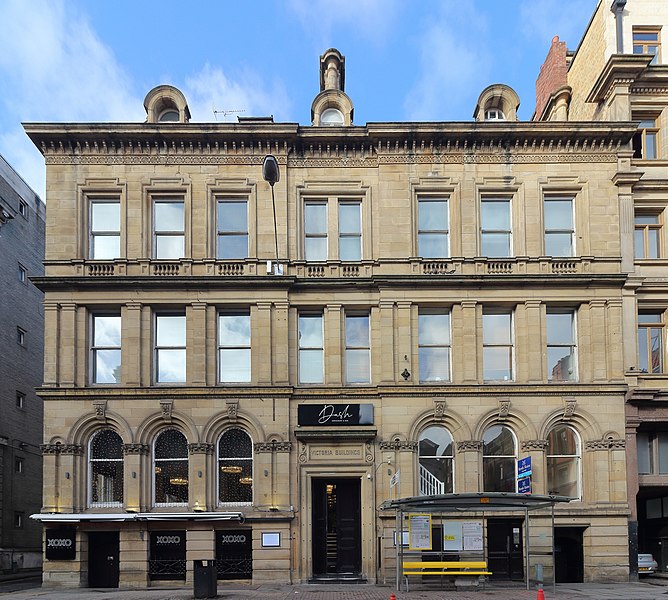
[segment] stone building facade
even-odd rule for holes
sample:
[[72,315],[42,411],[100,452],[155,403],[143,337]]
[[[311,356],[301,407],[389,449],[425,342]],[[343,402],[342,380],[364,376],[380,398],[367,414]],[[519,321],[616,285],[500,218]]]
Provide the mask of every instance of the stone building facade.
[[[532,493],[571,496],[573,500],[557,509],[554,532],[547,512],[533,516],[531,547],[548,553],[554,541],[566,550],[558,557],[557,576],[595,581],[628,579],[625,404],[628,388],[623,330],[628,284],[620,233],[632,160],[628,148],[637,127],[629,122],[518,122],[516,92],[501,84],[481,92],[473,123],[352,123],[353,103],[345,92],[345,58],[332,48],[321,57],[321,90],[312,102],[310,127],[246,117],[237,124],[190,124],[186,98],[170,85],[153,89],[146,97],[147,122],[132,124],[25,124],[27,133],[46,158],[48,196],[46,271],[38,283],[45,293],[44,500],[37,518],[45,524],[45,584],[67,586],[140,586],[193,581],[193,561],[217,558],[218,578],[251,578],[254,583],[332,580],[393,581],[395,574],[395,519],[376,508],[388,498],[448,493],[517,492],[517,459],[532,457]],[[484,549],[495,578],[520,579],[546,558],[524,561],[524,514],[507,514],[484,521]]]
[[664,228],[668,186],[668,63],[666,29],[668,25],[668,4],[656,0],[600,1],[576,52],[566,53],[564,44],[555,38],[537,85],[545,101],[538,101],[535,118],[560,122],[590,120],[634,122],[638,129],[625,156],[625,167],[614,178],[619,194],[622,272],[628,275],[623,288],[624,358],[625,381],[629,389],[626,399],[626,431],[628,472],[630,565],[632,576],[637,573],[637,552],[653,553],[663,571],[668,569],[668,508],[668,464],[665,457],[668,446],[668,389],[666,385],[666,285],[668,281],[666,238]]
[[42,458],[40,448],[42,437],[42,402],[34,390],[42,384],[43,367],[42,338],[43,326],[42,293],[31,283],[30,278],[43,275],[45,207],[42,201],[0,155],[0,308],[0,346],[2,353],[0,364],[0,406],[3,416],[0,427],[0,570],[5,573],[28,569],[38,569],[41,563],[41,526],[28,518],[41,507],[42,474]]

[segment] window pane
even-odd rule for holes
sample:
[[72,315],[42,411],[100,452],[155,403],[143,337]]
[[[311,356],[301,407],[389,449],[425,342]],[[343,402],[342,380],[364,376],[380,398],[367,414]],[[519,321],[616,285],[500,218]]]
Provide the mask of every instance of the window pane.
[[650,338],[651,364],[651,373],[663,373],[662,329],[652,328],[649,330]]
[[346,316],[345,320],[346,334],[346,347],[360,347],[369,348],[369,316]]
[[156,236],[156,258],[161,259],[176,259],[184,257],[184,237],[181,235],[168,236],[164,235]]
[[660,313],[638,313],[638,323],[661,323],[662,318]]
[[572,200],[545,200],[544,207],[545,229],[558,229],[573,230],[573,221]]
[[91,459],[123,459],[123,445],[121,437],[115,432],[107,429],[103,430],[96,434],[91,443]]
[[187,442],[186,438],[180,431],[173,429],[167,429],[160,434],[156,440],[155,445],[155,459],[188,458],[188,453]]
[[655,229],[651,229],[647,232],[648,238],[648,258],[658,258],[660,254],[659,255],[660,234],[659,230]]
[[481,205],[482,214],[481,215],[481,221],[482,229],[487,230],[504,230],[508,231],[511,229],[510,222],[510,202],[506,201],[483,201]]
[[448,243],[448,238],[446,234],[436,233],[420,233],[418,237],[418,255],[425,258],[441,258],[449,256]]
[[120,236],[116,235],[94,235],[91,240],[91,259],[98,260],[110,260],[120,257]]
[[433,495],[453,493],[453,460],[450,458],[420,458],[419,465],[419,495]]
[[546,232],[545,237],[545,252],[546,256],[553,256],[560,257],[573,255],[572,242],[572,233],[564,233]]
[[505,233],[483,233],[482,238],[482,256],[491,257],[510,257],[510,235]]
[[658,32],[641,32],[633,31],[633,41],[658,41]]
[[123,500],[123,463],[121,459],[116,461],[92,461],[91,464],[90,498],[92,503],[121,503]]
[[547,457],[547,468],[548,494],[560,495],[574,498],[579,496],[578,487],[578,481],[579,459],[575,457]]
[[510,348],[502,347],[488,347],[483,349],[483,375],[485,380],[507,381],[512,379],[511,353]]
[[155,502],[168,504],[187,503],[188,499],[188,460],[162,460],[155,462]]
[[638,367],[640,371],[645,372],[649,371],[648,342],[648,328],[640,327],[637,334],[638,340],[638,352],[639,362]]
[[92,231],[100,231],[111,232],[120,231],[120,202],[95,202],[91,204],[91,227]]
[[578,455],[578,447],[576,435],[570,427],[561,425],[552,429],[548,435],[548,455]]
[[575,356],[571,347],[547,347],[548,373],[548,379],[556,381],[566,381],[575,380]]
[[635,214],[635,223],[639,225],[648,224],[659,224],[659,219],[658,215]]
[[98,347],[121,346],[121,316],[95,316],[93,324],[94,330],[94,346]]
[[483,456],[489,456],[493,455],[498,456],[515,456],[515,442],[513,434],[508,427],[495,425],[488,428],[483,435]]
[[569,345],[573,343],[573,316],[571,312],[559,313],[548,312],[546,315],[546,320],[547,340],[548,344],[567,344]]
[[233,428],[225,432],[221,437],[218,445],[219,467],[219,502],[252,502],[252,442],[247,433],[237,428]]
[[430,456],[429,457],[453,456],[453,439],[447,429],[437,426],[430,426],[424,430],[420,436],[419,443],[419,453],[420,457]]
[[659,474],[664,474],[668,473],[668,434],[664,432],[660,432],[657,434],[658,442],[658,458]]
[[634,235],[634,253],[636,258],[645,258],[644,237],[644,231],[636,229]]
[[110,383],[115,384],[121,382],[121,350],[97,350],[95,353],[95,364],[94,383]]
[[172,350],[160,349],[157,354],[157,378],[158,382],[163,383],[171,382],[178,383],[182,383],[186,381],[186,349],[176,349]]
[[418,207],[418,229],[421,231],[448,231],[448,201],[420,201]]
[[221,349],[219,358],[220,362],[220,382],[249,382],[251,379],[251,353],[250,349]]
[[327,209],[325,204],[306,204],[304,209],[305,231],[308,234],[317,234],[326,235],[327,231]]
[[158,316],[156,319],[156,337],[157,345],[162,347],[169,346],[186,346],[186,316]]
[[647,433],[637,433],[637,448],[638,470],[638,474],[650,474],[652,471],[651,446],[649,437]]
[[299,355],[299,379],[300,383],[323,383],[323,350],[300,350]]
[[515,475],[515,458],[484,458],[483,463],[484,491],[493,492],[516,492]]
[[423,313],[418,315],[418,337],[420,346],[429,345],[449,345],[450,341],[450,314],[437,314]]
[[227,259],[245,259],[248,255],[248,235],[222,235],[218,237],[218,258]]
[[361,233],[361,207],[359,203],[341,203],[339,206],[339,232],[342,233],[357,234]]
[[221,346],[250,346],[250,315],[219,315],[219,342]]
[[348,349],[346,352],[346,383],[368,383],[370,380],[370,353],[368,349],[354,350]]
[[219,444],[219,458],[252,458],[253,449],[251,440],[248,434],[242,430],[237,428],[233,428],[226,431],[221,437]]
[[449,348],[427,347],[421,347],[418,354],[419,366],[419,375],[420,381],[445,381],[449,380]]
[[323,237],[324,238],[306,238],[305,243],[305,258],[309,261],[327,261],[327,239]]
[[643,158],[648,159],[652,159],[657,158],[656,137],[656,133],[652,132],[646,132],[644,140],[645,144],[644,149],[644,154]]
[[318,315],[303,315],[299,317],[299,346],[302,348],[323,348],[322,317]]
[[218,230],[222,232],[247,232],[248,228],[248,223],[247,206],[246,202],[234,202],[226,201],[218,203]]
[[486,344],[511,344],[511,315],[507,313],[494,314],[494,313],[483,314],[483,342]]
[[345,261],[361,261],[361,237],[343,237],[339,239],[339,248],[340,260]]
[[184,204],[181,202],[155,202],[155,231],[171,231],[180,232],[184,230]]

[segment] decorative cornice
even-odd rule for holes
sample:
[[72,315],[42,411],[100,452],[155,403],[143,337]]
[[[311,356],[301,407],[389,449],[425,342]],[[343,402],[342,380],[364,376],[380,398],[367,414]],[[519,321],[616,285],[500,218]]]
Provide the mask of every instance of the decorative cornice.
[[384,441],[380,441],[379,446],[381,451],[409,451],[413,452],[417,450],[418,446],[418,442],[395,439],[396,440]]
[[55,455],[60,454],[60,451],[62,444],[43,444],[39,446],[43,455]]
[[626,449],[626,443],[625,439],[606,439],[604,440],[594,440],[585,442],[585,449],[588,451],[604,450],[617,449]]
[[200,443],[192,443],[188,444],[189,454],[213,454],[215,448],[214,444],[210,443],[198,442]]
[[521,447],[522,451],[543,451],[547,448],[547,444],[548,444],[547,440],[527,440],[522,442]]
[[483,443],[479,440],[468,440],[464,441],[457,442],[457,450],[460,452],[478,452],[482,451]]
[[60,455],[72,455],[79,456],[83,455],[83,446],[78,444],[64,444],[60,446]]
[[254,451],[257,453],[286,452],[290,452],[292,448],[291,442],[281,441],[277,441],[273,440],[269,442],[259,442],[254,444]]
[[127,444],[123,444],[123,455],[148,455],[150,452],[150,446],[146,444],[136,443],[131,443]]

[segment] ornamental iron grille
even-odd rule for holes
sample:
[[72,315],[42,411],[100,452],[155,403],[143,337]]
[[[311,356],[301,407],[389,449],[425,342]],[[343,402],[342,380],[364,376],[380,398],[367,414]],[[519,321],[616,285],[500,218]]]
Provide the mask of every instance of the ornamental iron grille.
[[218,474],[219,492],[219,503],[249,504],[252,502],[253,480],[253,446],[250,436],[244,431],[238,428],[230,428],[221,435],[218,445],[218,458],[219,470]]
[[121,506],[123,501],[123,443],[121,437],[114,431],[110,429],[103,429],[95,434],[90,440],[89,449],[89,503],[94,506]]
[[154,482],[155,504],[165,506],[178,506],[188,504],[188,450],[186,437],[180,432],[174,429],[166,429],[156,439],[154,447]]
[[443,427],[437,426],[430,426],[420,434],[419,443],[419,495],[435,495],[449,493],[453,493],[453,439],[449,431]]
[[483,489],[487,492],[516,492],[516,469],[517,447],[515,436],[507,426],[493,425],[486,430],[483,436]]

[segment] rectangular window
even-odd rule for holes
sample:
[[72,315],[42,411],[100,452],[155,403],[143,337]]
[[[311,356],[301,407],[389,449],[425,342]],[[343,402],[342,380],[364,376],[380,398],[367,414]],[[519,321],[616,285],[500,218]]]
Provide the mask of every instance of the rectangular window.
[[370,370],[370,344],[369,315],[347,315],[345,317],[345,351],[346,383],[369,383],[371,379]]
[[485,381],[511,381],[513,377],[513,345],[512,312],[489,312],[483,313],[483,377]]
[[165,199],[155,199],[154,204],[154,258],[159,259],[178,259],[184,257],[185,240],[184,227],[184,201]]
[[443,198],[420,198],[418,202],[418,256],[425,258],[440,258],[449,257],[449,223],[448,200]]
[[574,240],[574,199],[567,197],[545,197],[544,202],[545,250],[545,256],[564,257],[569,257],[575,255]]
[[339,259],[343,261],[361,261],[361,202],[353,202],[343,201],[339,203],[339,213],[338,217],[339,229]]
[[25,408],[26,400],[26,394],[18,391],[16,393],[16,407],[19,409],[23,409]]
[[660,60],[660,27],[634,27],[632,32],[633,38],[633,54],[653,55],[650,65],[656,65]]
[[23,217],[27,219],[28,217],[28,207],[27,203],[22,200],[19,200],[19,212]]
[[117,384],[121,382],[121,317],[117,315],[92,315],[91,350],[92,382],[98,384]]
[[635,259],[649,259],[661,257],[661,239],[662,225],[660,215],[656,214],[649,214],[635,213],[635,235],[634,239]]
[[251,351],[250,314],[219,314],[218,321],[219,381],[224,383],[233,382],[251,382]]
[[[649,160],[658,158],[658,149],[657,142],[659,130],[656,125],[656,118],[641,118],[638,126],[638,130],[634,135],[632,140],[633,152],[633,158]],[[634,121],[637,118],[633,117]]]
[[23,473],[24,471],[24,459],[22,458],[17,458],[19,457],[15,458],[15,472],[18,473]]
[[448,381],[450,377],[450,314],[446,311],[421,311],[418,316],[418,348],[419,378],[421,382],[431,382]]
[[22,512],[15,512],[14,515],[14,528],[18,529],[22,529],[24,526],[24,513]]
[[20,327],[17,327],[17,343],[22,346],[25,346],[26,342],[26,331]]
[[509,198],[481,198],[481,255],[487,257],[510,257],[512,248],[511,229],[511,203]]
[[646,373],[663,373],[663,340],[664,326],[662,313],[648,313],[644,312],[638,314],[638,367],[641,372]]
[[326,261],[328,255],[327,232],[327,205],[326,201],[321,201],[313,202],[309,201],[304,204],[305,256],[306,261]]
[[637,443],[638,469],[638,474],[650,474],[661,475],[668,474],[668,432],[660,431],[654,432],[639,432],[636,439]]
[[120,201],[109,199],[107,200],[95,200],[90,203],[90,218],[89,257],[95,260],[110,260],[120,257]]
[[155,377],[156,383],[184,383],[186,379],[186,315],[156,315],[156,326],[155,337],[156,341],[155,354]]
[[19,264],[18,263],[18,268],[17,272],[18,280],[22,283],[27,283],[27,270],[23,265]]
[[219,199],[217,203],[217,259],[244,259],[249,256],[248,247],[248,210],[246,201],[239,199]]
[[575,319],[574,311],[556,311],[548,310],[546,317],[547,349],[547,372],[549,381],[575,381],[577,377]]
[[299,383],[304,384],[318,384],[324,382],[324,352],[323,329],[323,319],[321,314],[299,314]]

